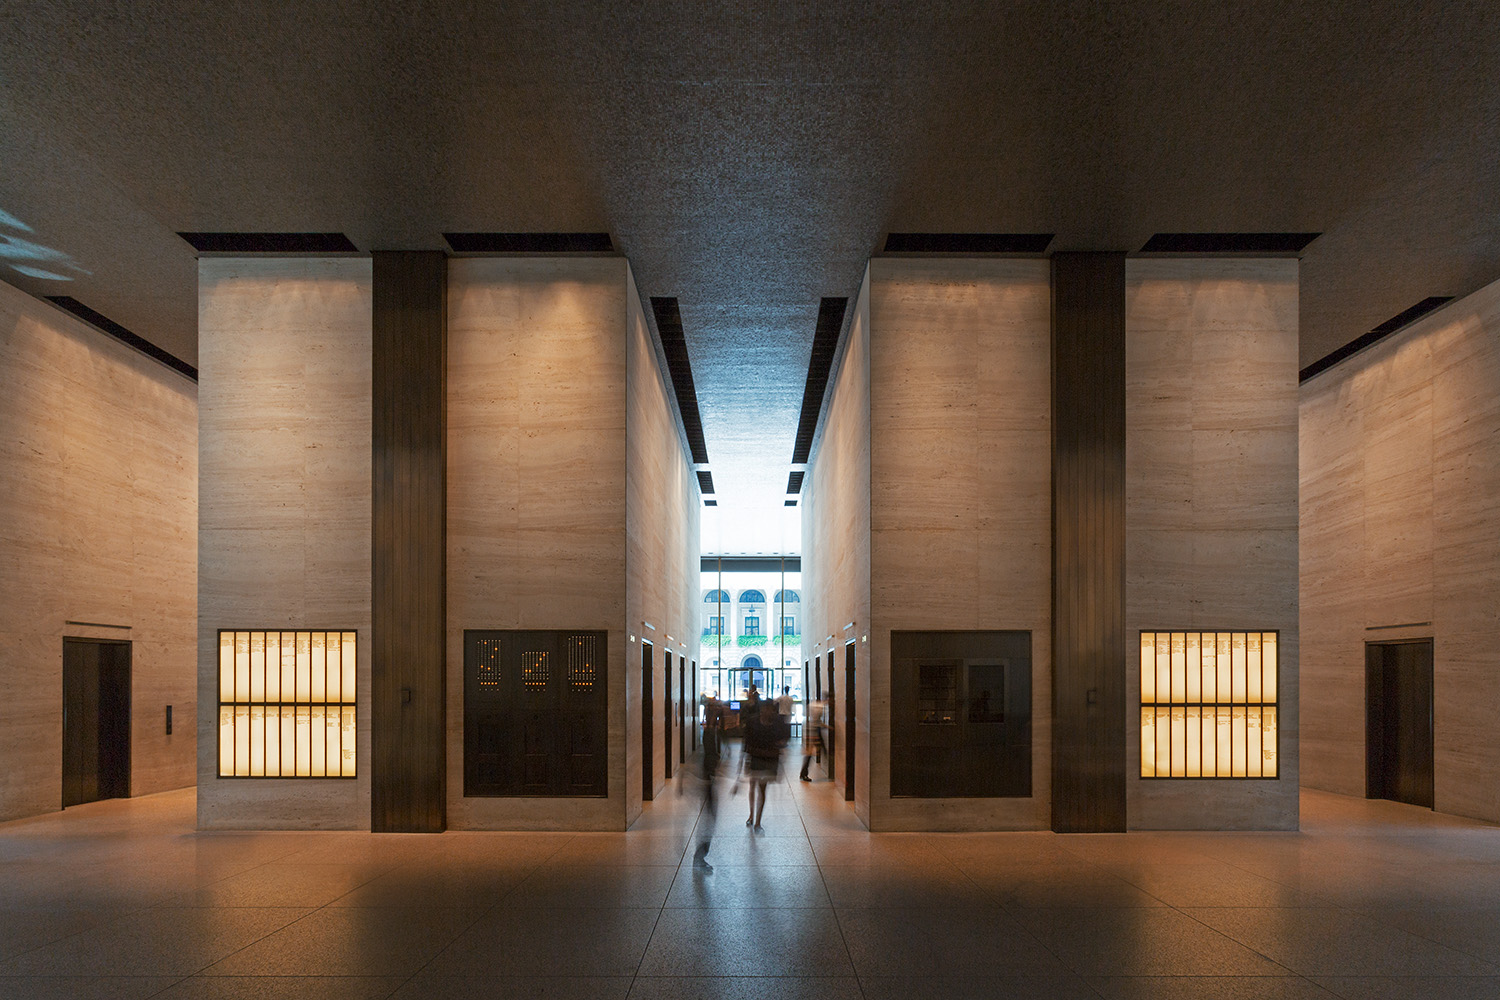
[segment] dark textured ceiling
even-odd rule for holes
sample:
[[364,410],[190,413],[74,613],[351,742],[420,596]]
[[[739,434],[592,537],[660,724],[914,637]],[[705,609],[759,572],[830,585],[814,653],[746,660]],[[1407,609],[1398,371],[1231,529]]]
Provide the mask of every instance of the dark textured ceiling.
[[[888,231],[1057,233],[1051,248],[1139,250],[1154,232],[1323,232],[1302,256],[1302,363],[1306,365],[1429,295],[1463,295],[1500,276],[1500,4],[1262,2],[812,3],[431,2],[11,3],[0,6],[0,210],[32,231],[0,224],[11,262],[64,274],[72,281],[37,280],[5,267],[5,279],[35,295],[68,294],[182,358],[196,364],[195,256],[176,231],[322,231],[347,233],[360,249],[443,249],[443,231],[608,231],[632,264],[642,295],[677,298],[721,505],[780,507],[820,298],[854,295],[865,262]],[[17,260],[18,237],[68,256]]]

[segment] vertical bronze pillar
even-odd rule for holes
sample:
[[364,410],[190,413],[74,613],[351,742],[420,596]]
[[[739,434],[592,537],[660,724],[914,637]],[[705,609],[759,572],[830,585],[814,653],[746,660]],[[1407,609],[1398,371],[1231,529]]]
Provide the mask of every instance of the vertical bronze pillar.
[[1057,832],[1124,831],[1126,823],[1125,764],[1125,255],[1121,253],[1059,253],[1052,256],[1053,444],[1053,665],[1052,829]]
[[378,252],[373,254],[373,319],[372,650],[371,654],[372,704],[371,829],[378,832],[440,832],[446,828],[445,789],[445,413],[447,291],[446,256],[440,252]]

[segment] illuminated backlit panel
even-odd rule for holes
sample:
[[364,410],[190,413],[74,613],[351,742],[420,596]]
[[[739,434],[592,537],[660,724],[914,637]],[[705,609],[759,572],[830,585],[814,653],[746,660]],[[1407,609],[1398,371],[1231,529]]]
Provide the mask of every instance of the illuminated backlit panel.
[[356,757],[357,640],[354,631],[265,631],[223,631],[219,632],[220,698],[219,776],[224,777],[355,777]]
[[1140,755],[1142,778],[1277,778],[1277,710],[1279,635],[1275,632],[1162,632],[1140,633],[1141,720]]

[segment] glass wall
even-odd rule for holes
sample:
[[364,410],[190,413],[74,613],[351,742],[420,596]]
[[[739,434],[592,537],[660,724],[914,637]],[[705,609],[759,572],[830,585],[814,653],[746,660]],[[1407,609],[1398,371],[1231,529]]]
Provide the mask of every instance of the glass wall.
[[700,663],[699,693],[706,696],[716,694],[734,711],[753,685],[763,697],[778,697],[785,686],[794,700],[793,721],[801,721],[805,711],[801,649],[802,600],[799,559],[774,557],[757,559],[705,558],[701,584]]

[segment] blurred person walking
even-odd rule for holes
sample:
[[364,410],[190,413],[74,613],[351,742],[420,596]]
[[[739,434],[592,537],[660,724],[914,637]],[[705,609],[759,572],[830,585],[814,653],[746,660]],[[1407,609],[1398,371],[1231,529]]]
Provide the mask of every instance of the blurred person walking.
[[717,805],[715,784],[721,761],[724,706],[715,693],[704,698],[703,755],[704,806],[698,822],[699,842],[694,855],[694,867],[707,873],[712,873],[713,869],[707,858],[716,821]]
[[765,807],[766,785],[777,778],[781,753],[786,743],[788,724],[777,712],[774,701],[764,700],[759,703],[757,714],[745,722],[744,753],[744,764],[749,784],[750,815],[745,824],[758,832],[762,832],[761,819]]
[[821,699],[809,704],[802,737],[803,756],[800,779],[804,781],[810,781],[809,768],[815,757],[821,762],[822,740],[822,728],[827,704]]

